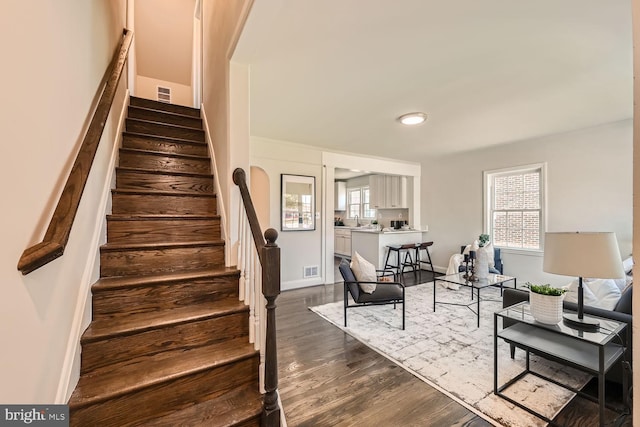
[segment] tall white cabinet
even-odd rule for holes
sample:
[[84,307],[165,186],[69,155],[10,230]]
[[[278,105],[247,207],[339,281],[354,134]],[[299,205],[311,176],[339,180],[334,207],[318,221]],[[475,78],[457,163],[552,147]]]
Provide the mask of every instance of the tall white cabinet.
[[371,206],[377,209],[386,208],[408,208],[407,195],[407,177],[394,175],[371,175],[369,178],[370,202]]
[[347,199],[346,190],[346,182],[342,181],[336,181],[334,191],[334,210],[339,211],[346,211],[346,197]]

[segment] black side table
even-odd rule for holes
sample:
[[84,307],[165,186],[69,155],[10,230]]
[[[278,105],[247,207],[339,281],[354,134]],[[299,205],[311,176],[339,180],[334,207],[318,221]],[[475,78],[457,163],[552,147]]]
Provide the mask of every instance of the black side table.
[[[565,388],[591,400],[596,400],[581,391],[560,383],[556,380],[531,370],[529,361],[530,353],[589,373],[598,377],[598,397],[600,426],[604,426],[605,402],[605,375],[615,363],[624,356],[626,349],[621,343],[621,333],[631,333],[626,328],[626,324],[609,319],[592,316],[600,321],[601,328],[594,332],[578,331],[565,325],[561,322],[557,325],[548,325],[537,322],[530,313],[529,302],[523,302],[494,313],[494,393],[554,426],[553,421],[504,394],[505,390],[526,375],[531,374]],[[502,385],[498,385],[498,338],[526,351],[526,367],[522,372]],[[509,319],[516,322],[512,326],[498,330],[499,319]],[[626,375],[623,379],[623,389],[627,389],[628,379]]]

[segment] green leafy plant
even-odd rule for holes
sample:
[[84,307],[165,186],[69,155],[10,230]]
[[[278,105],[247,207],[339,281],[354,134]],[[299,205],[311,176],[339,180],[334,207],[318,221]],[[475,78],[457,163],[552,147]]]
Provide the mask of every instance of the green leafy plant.
[[550,284],[538,285],[532,284],[527,282],[525,286],[529,288],[533,292],[544,295],[556,296],[560,296],[564,294],[567,290],[565,289],[552,287]]
[[490,237],[488,234],[480,234],[478,239],[479,241],[479,245],[480,247],[484,247],[489,241]]

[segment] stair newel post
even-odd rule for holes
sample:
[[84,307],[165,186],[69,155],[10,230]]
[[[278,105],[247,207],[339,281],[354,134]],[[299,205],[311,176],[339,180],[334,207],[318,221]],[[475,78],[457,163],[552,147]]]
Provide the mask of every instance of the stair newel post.
[[280,411],[277,400],[278,377],[277,366],[276,315],[276,306],[275,301],[280,292],[280,249],[275,242],[278,235],[277,231],[271,228],[264,233],[266,243],[260,254],[262,266],[262,292],[267,302],[266,307],[267,312],[265,362],[265,393],[261,425],[267,427],[280,426]]

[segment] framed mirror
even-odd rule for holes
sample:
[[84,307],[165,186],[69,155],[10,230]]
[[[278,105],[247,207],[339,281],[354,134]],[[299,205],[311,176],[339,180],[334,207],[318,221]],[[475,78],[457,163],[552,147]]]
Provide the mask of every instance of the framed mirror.
[[308,176],[281,174],[281,231],[304,231],[315,230],[315,177]]

